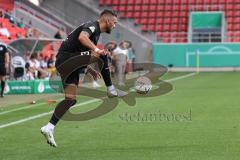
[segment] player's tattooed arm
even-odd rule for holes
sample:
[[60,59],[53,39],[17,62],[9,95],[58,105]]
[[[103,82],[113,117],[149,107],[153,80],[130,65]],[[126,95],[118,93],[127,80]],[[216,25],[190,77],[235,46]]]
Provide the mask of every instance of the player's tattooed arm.
[[82,34],[88,37],[90,37],[89,33],[85,31],[82,31]]
[[90,36],[88,32],[84,31],[82,31],[79,36],[79,39],[80,43],[91,50],[93,50],[98,56],[101,55],[105,55],[105,50],[101,50],[97,48],[97,47],[89,38]]
[[82,44],[86,47],[92,50],[95,50],[96,47],[95,44],[93,44],[89,38],[90,36],[88,32],[84,31],[82,31],[79,36],[79,40],[81,44]]

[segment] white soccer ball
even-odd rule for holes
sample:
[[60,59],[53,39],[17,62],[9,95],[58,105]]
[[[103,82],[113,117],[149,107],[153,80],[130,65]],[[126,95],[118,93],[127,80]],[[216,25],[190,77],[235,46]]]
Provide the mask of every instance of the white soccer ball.
[[152,88],[151,80],[147,77],[141,76],[143,77],[140,77],[136,80],[135,85],[136,92],[142,94],[147,94]]

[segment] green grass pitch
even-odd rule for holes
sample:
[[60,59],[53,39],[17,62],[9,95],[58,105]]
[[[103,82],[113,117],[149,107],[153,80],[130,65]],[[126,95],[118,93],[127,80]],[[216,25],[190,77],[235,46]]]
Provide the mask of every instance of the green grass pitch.
[[[237,72],[226,73],[223,72],[219,73],[200,73],[187,78],[170,82],[174,89],[168,94],[157,97],[137,99],[137,104],[133,107],[127,106],[125,102],[121,100],[117,107],[111,112],[101,117],[89,121],[79,122],[73,122],[61,121],[55,130],[55,139],[58,145],[58,148],[51,148],[42,136],[39,129],[49,120],[50,115],[48,115],[21,123],[2,128],[2,125],[7,124],[33,116],[52,111],[55,104],[50,105],[43,103],[37,106],[4,114],[1,115],[1,112],[10,111],[24,106],[27,104],[19,104],[15,106],[5,107],[1,107],[0,116],[0,160],[104,160],[238,160],[240,156],[240,74]],[[179,119],[168,119],[164,116],[160,119],[140,118],[140,120],[135,117],[138,112],[143,116],[149,113],[160,113],[165,116],[169,115],[178,116]],[[74,108],[76,112],[82,112],[88,110],[97,106],[100,102],[96,102]],[[188,73],[168,73],[164,78],[168,80]],[[78,103],[83,102],[91,98],[79,96]],[[129,119],[131,115],[133,119]]]

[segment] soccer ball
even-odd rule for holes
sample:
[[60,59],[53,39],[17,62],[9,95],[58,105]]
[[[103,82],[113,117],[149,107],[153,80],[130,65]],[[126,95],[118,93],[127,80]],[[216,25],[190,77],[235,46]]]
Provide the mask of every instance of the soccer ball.
[[147,77],[141,76],[143,77],[140,77],[136,80],[135,85],[136,92],[140,94],[147,94],[152,88],[151,80]]

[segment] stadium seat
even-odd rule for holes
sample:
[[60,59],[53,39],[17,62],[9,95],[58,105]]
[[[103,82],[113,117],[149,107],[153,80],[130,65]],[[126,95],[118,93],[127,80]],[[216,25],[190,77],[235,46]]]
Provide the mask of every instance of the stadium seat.
[[149,25],[149,27],[148,27],[150,31],[156,32],[154,31],[156,31],[156,25]]
[[105,0],[105,4],[108,5],[112,5],[113,4],[113,0]]
[[128,11],[126,16],[129,18],[134,18],[134,12],[130,11],[129,13]]
[[128,5],[132,5],[135,4],[135,0],[128,0]]
[[132,5],[127,5],[127,11],[134,11],[134,6]]
[[126,12],[127,11],[127,7],[124,5],[122,5],[119,7],[119,11]]
[[158,0],[150,0],[150,4],[155,5],[159,4],[158,3]]
[[146,24],[144,25],[148,24],[148,18],[142,18],[141,20],[141,24]]
[[157,12],[155,11],[151,11],[153,12],[149,12],[149,17],[152,18],[153,17],[157,17]]
[[148,31],[148,26],[146,25],[142,25],[141,28],[142,31]]
[[157,11],[158,7],[157,5],[150,5],[149,10],[150,11]]
[[140,24],[141,20],[141,18],[135,18],[134,23],[136,24]]
[[135,0],[135,4],[141,5],[143,1],[144,0]]
[[134,12],[134,17],[136,18],[140,18],[141,16],[141,12]]
[[163,24],[164,19],[162,18],[157,18],[157,24]]
[[128,0],[114,0],[114,3],[116,1],[118,6],[118,4],[123,5],[127,5],[128,4]]
[[[120,3],[120,1],[119,0],[113,0],[113,3],[111,4],[115,5],[119,5]],[[122,0],[121,2],[125,2],[125,0]],[[124,3],[121,3],[121,5],[122,4]]]
[[149,20],[149,24],[156,24],[156,18],[150,18]]
[[150,17],[149,16],[149,12],[142,12],[141,17],[146,18]]

